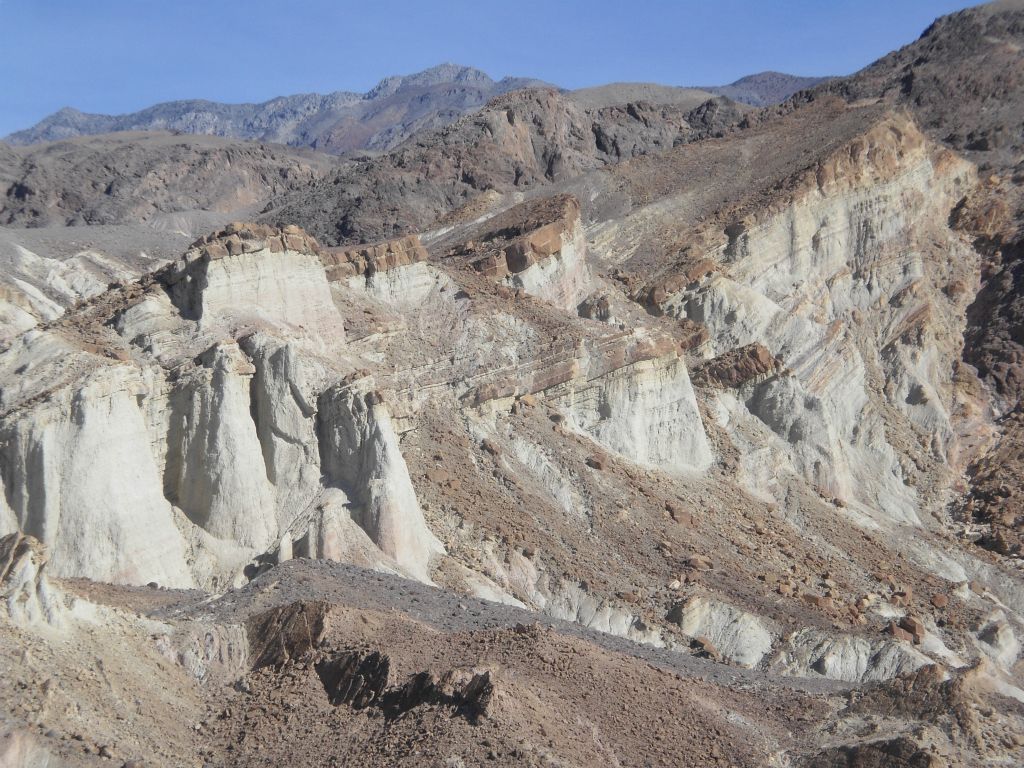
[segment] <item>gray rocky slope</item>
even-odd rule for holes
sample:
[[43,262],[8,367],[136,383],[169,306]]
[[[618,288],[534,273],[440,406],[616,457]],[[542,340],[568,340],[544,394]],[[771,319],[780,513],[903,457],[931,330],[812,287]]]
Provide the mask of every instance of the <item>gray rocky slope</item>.
[[[595,92],[578,97],[546,88],[515,91],[492,100],[482,110],[440,130],[422,132],[402,146],[383,155],[345,160],[311,151],[204,136],[117,133],[24,147],[0,148],[0,225],[15,227],[152,222],[202,211],[226,215],[220,223],[261,212],[266,219],[283,223],[299,223],[328,243],[371,240],[420,229],[483,192],[527,190],[641,154],[717,133],[741,119],[744,109],[724,99],[686,92],[681,103],[673,91],[664,105],[641,99],[604,106],[592,105]],[[635,98],[652,92],[617,88],[602,91],[601,101],[613,95]]]
[[[600,93],[588,92],[581,97],[546,88],[515,91],[489,102],[485,108],[437,132],[421,134],[385,156],[345,164],[308,188],[272,200],[260,218],[276,224],[296,222],[328,244],[366,242],[422,230],[446,215],[472,217],[504,195],[514,200],[593,170],[609,167],[629,158],[663,151],[701,138],[722,135],[751,109],[717,96],[697,103],[691,92],[681,101],[672,93],[667,104],[642,100],[606,105],[607,95],[621,92],[617,86]],[[636,95],[632,88],[623,87],[629,96]]]
[[308,187],[337,165],[333,157],[316,152],[208,136],[174,136],[162,133],[117,133],[26,147],[0,148],[0,226],[21,228],[165,222],[176,217],[185,222],[191,215],[207,227],[220,219],[249,215],[261,209],[269,199]]
[[[968,503],[983,478],[972,469],[1008,436],[1006,386],[971,362],[972,311],[995,271],[984,231],[998,157],[949,143],[905,93],[848,82],[848,93],[828,85],[756,115],[719,100],[692,111],[675,105],[584,106],[546,89],[507,94],[479,113],[360,166],[363,182],[345,164],[267,207],[267,223],[231,223],[160,261],[153,225],[108,224],[80,250],[83,229],[6,230],[0,382],[0,659],[4,676],[1,754],[12,766],[129,764],[598,765],[1006,766],[1024,760],[1023,615],[1018,476],[995,472],[1005,546],[990,547]],[[1022,58],[1020,14],[1005,4],[944,19],[895,65],[941,67],[997,55],[1011,74]],[[335,240],[402,234],[379,243],[328,247],[288,220],[294,213]],[[970,98],[1019,111],[1022,89],[985,94],[972,80]],[[110,250],[131,227],[151,258]],[[901,75],[869,68],[885,84]]]

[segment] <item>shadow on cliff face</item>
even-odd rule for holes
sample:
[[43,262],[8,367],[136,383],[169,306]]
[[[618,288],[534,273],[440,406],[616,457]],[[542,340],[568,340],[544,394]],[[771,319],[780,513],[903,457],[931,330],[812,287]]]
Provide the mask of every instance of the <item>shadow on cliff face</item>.
[[990,381],[1000,397],[1012,405],[1019,403],[1024,390],[1024,241],[1003,242],[999,237],[993,239],[979,238],[975,240],[975,247],[982,256],[984,265],[983,284],[974,301],[967,309],[967,330],[965,336],[964,359],[977,368],[980,376]]

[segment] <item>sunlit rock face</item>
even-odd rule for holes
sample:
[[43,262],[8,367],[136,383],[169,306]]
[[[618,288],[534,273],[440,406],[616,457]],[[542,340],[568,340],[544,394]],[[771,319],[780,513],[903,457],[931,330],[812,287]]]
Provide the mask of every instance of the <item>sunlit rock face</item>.
[[674,472],[702,471],[710,465],[712,457],[684,362],[675,355],[634,363],[587,381],[573,380],[550,392],[554,399],[565,404],[571,423],[606,447],[641,465]]
[[948,228],[949,213],[974,182],[974,167],[928,142],[910,121],[892,117],[841,148],[799,179],[787,201],[726,226],[722,244],[706,255],[721,266],[665,299],[664,311],[703,323],[710,333],[706,354],[714,356],[753,342],[762,344],[785,366],[785,374],[739,388],[740,408],[727,405],[733,424],[752,416],[768,427],[779,452],[822,493],[860,506],[867,514],[902,522],[917,522],[921,500],[902,469],[900,430],[927,440],[925,451],[942,462],[959,454],[958,426],[953,413],[963,408],[965,395],[949,377],[960,356],[965,296],[949,287],[977,281],[976,259],[965,240]]
[[[237,225],[197,243],[184,257],[143,282],[111,291],[61,324],[23,336],[4,355],[6,364],[45,380],[58,371],[53,394],[42,402],[20,390],[6,390],[2,449],[5,492],[3,529],[29,532],[50,546],[53,574],[121,583],[178,586],[230,584],[240,578],[247,563],[265,554],[276,557],[334,518],[354,543],[334,542],[335,551],[358,545],[378,552],[370,560],[427,581],[429,558],[443,550],[424,524],[383,402],[366,411],[362,401],[330,401],[333,424],[317,420],[327,386],[353,371],[345,352],[344,328],[315,243],[301,232]],[[349,509],[319,503],[335,484],[342,499],[350,494],[358,526],[346,527]],[[98,343],[83,348],[82,337],[91,334],[112,352],[97,357]],[[344,449],[355,464],[340,466],[336,454]],[[334,426],[354,442],[340,441]]]

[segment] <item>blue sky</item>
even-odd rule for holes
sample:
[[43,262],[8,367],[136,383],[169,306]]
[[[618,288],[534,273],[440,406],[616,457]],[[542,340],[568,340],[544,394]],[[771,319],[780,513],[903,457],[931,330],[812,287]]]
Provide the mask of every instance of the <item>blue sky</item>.
[[163,100],[197,97],[223,101],[261,101],[277,95],[311,91],[366,90],[384,75],[415,72],[446,60],[476,66],[497,77],[509,74],[538,77],[569,88],[615,81],[651,81],[679,85],[720,84],[766,68],[801,74],[847,74],[918,36],[933,18],[970,4],[948,0],[571,0],[451,0],[412,2],[385,0],[0,0],[0,46],[5,80],[0,88],[0,136],[30,125],[64,105],[102,114],[132,111]]

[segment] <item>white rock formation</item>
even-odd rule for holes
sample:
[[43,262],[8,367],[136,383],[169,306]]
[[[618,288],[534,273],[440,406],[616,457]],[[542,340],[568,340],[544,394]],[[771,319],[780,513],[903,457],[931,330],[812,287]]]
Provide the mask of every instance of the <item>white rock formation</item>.
[[549,593],[541,606],[541,610],[552,617],[577,623],[594,630],[627,638],[633,641],[656,647],[663,647],[664,643],[660,629],[648,625],[634,613],[613,602],[594,595],[578,584],[562,581],[548,585]]
[[342,385],[327,391],[320,397],[319,416],[322,437],[323,471],[329,484],[336,484],[346,492],[352,504],[354,518],[379,548],[402,567],[419,579],[429,582],[429,565],[432,557],[443,552],[443,547],[426,525],[386,407],[376,392],[365,388],[371,382],[360,382],[358,386]]
[[976,255],[948,227],[949,212],[974,181],[973,166],[933,147],[907,120],[881,124],[820,164],[816,176],[809,173],[787,205],[726,228],[727,240],[706,254],[724,266],[669,296],[662,305],[666,312],[703,323],[711,334],[705,353],[713,356],[756,340],[781,359],[791,374],[742,390],[745,407],[778,435],[775,451],[787,454],[793,468],[827,495],[845,500],[881,520],[917,524],[919,499],[904,476],[898,448],[892,445],[887,428],[897,414],[935,435],[936,455],[944,457],[957,432],[950,421],[954,396],[948,373],[959,354],[959,330],[964,304],[942,290],[953,280],[976,281]]
[[796,632],[788,638],[771,665],[779,673],[803,677],[823,677],[850,682],[862,682],[888,680],[932,663],[931,659],[904,642],[883,639],[873,640],[863,637],[847,635],[834,636],[814,629],[804,629]]
[[21,235],[19,231],[0,228],[0,339],[8,339],[40,322],[50,321],[62,315],[66,307],[99,294],[114,280],[126,280],[137,276],[138,272],[125,262],[95,250],[84,250],[62,259],[43,256],[17,242]]
[[266,479],[273,488],[277,513],[276,527],[288,527],[298,510],[306,508],[321,489],[319,445],[316,429],[317,394],[331,377],[331,373],[317,360],[304,353],[299,344],[284,341],[264,333],[258,333],[241,340],[240,347],[252,362],[254,373],[250,383],[250,411],[261,447]]
[[62,597],[50,584],[45,573],[47,558],[44,548],[37,540],[19,533],[14,533],[0,539],[0,599],[3,603],[6,616],[17,627],[49,626],[60,627],[65,617],[65,607]]
[[187,264],[181,276],[171,287],[171,297],[184,316],[206,323],[227,316],[243,318],[257,317],[293,328],[303,334],[339,342],[344,340],[344,330],[319,258],[313,253],[289,249],[277,254],[257,241],[254,250],[216,258],[194,250],[186,257]]
[[[973,179],[970,166],[939,153],[915,132],[871,134],[853,169],[831,179],[830,166],[861,151],[849,145],[753,215],[726,228],[715,214],[679,237],[681,263],[694,256],[688,237],[714,265],[652,306],[634,290],[643,275],[593,271],[577,207],[564,201],[554,221],[539,214],[506,224],[480,223],[479,236],[437,240],[428,254],[415,238],[353,249],[321,249],[302,234],[240,228],[204,239],[169,269],[70,311],[61,321],[17,335],[0,354],[0,532],[30,531],[53,547],[55,572],[114,581],[221,589],[292,556],[337,559],[450,586],[639,641],[663,646],[662,627],[648,625],[681,550],[700,537],[720,548],[727,568],[752,551],[765,554],[764,572],[775,573],[790,556],[780,532],[802,537],[836,567],[837,592],[857,582],[859,564],[828,529],[831,514],[889,532],[930,520],[947,485],[930,480],[957,475],[958,395],[949,373],[959,356],[965,298],[947,285],[976,279],[976,257],[948,226],[949,211]],[[786,640],[772,666],[786,674],[856,681],[885,679],[928,662],[916,648],[895,641],[802,630]],[[709,596],[686,601],[673,618],[688,637],[706,637],[732,664],[762,666],[779,632],[768,620]],[[705,379],[695,392],[685,360],[715,357],[756,341],[783,363],[737,384]],[[905,563],[957,580],[980,572],[924,551],[946,543],[919,531],[899,531],[930,542],[901,547]],[[979,628],[976,650],[1009,667],[1019,654],[1012,622]],[[13,328],[64,311],[50,293],[23,290],[8,315]],[[578,556],[615,540],[606,567],[637,588],[634,608]],[[778,597],[777,610],[793,619],[810,609]],[[455,460],[444,480],[428,469]],[[201,674],[206,661],[194,654],[186,664]],[[606,450],[622,458],[597,471]],[[939,642],[930,654],[958,659]],[[654,201],[663,212],[686,202]]]
[[[76,319],[66,327],[23,333],[0,358],[0,365],[12,384],[0,390],[0,477],[6,493],[0,507],[0,532],[22,531],[37,536],[53,551],[53,573],[121,583],[221,587],[237,582],[251,561],[285,557],[297,548],[307,555],[349,559],[429,581],[430,558],[443,550],[424,522],[387,409],[381,402],[324,395],[350,368],[340,321],[322,265],[315,254],[282,248],[281,243],[310,243],[296,234],[281,239],[260,229],[261,237],[230,245],[245,252],[224,256],[221,240],[209,239],[157,276],[169,286],[170,299],[157,285],[142,293],[132,288],[102,296],[96,307],[110,322]],[[92,352],[98,344],[117,349],[118,362]]]
[[609,449],[640,465],[677,473],[701,471],[709,466],[713,457],[706,437],[685,363],[675,355],[631,364],[591,379],[577,378],[544,393],[567,411],[572,426],[588,434]]
[[347,279],[347,287],[351,290],[364,291],[378,300],[391,304],[406,307],[413,307],[421,305],[440,288],[453,286],[451,280],[442,272],[422,261],[411,264],[397,266],[391,269],[352,276]]
[[759,617],[723,602],[704,597],[695,597],[673,610],[668,618],[678,624],[683,633],[692,638],[707,638],[724,657],[741,666],[748,667],[756,666],[771,649],[773,641],[772,634]]
[[1002,668],[1008,670],[1012,669],[1021,653],[1021,644],[1015,633],[1012,625],[1003,611],[999,610],[988,617],[977,633],[977,644],[980,650]]
[[78,387],[57,391],[48,402],[7,423],[0,432],[0,459],[9,501],[20,530],[37,537],[50,548],[55,576],[86,576],[103,582],[142,583],[154,580],[166,585],[190,586],[193,581],[186,564],[182,537],[174,524],[170,505],[162,493],[161,473],[151,453],[149,433],[138,402],[146,393],[145,383],[132,366],[108,366],[91,374]]
[[510,287],[520,289],[528,294],[569,312],[575,312],[578,306],[593,290],[593,277],[586,256],[586,241],[581,223],[577,215],[567,229],[559,235],[560,245],[554,253],[538,260],[524,270],[506,277],[505,281]]
[[171,420],[165,485],[174,501],[192,521],[215,537],[236,542],[244,547],[263,552],[277,537],[277,518],[274,495],[252,414],[251,381],[256,369],[234,343],[215,346],[202,357],[203,368],[192,384],[176,393],[171,402]]

